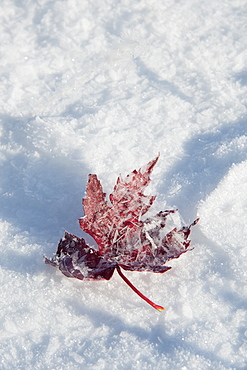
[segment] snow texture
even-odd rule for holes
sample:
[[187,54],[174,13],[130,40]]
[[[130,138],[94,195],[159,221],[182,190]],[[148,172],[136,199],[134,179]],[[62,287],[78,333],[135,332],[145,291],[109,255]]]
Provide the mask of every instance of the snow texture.
[[[245,0],[162,0],[93,0],[2,0],[0,6],[0,58],[1,62],[0,125],[1,196],[0,213],[0,369],[94,369],[151,369],[206,370],[245,369],[247,365],[246,291],[247,263],[247,124],[246,120],[247,72],[246,65],[247,5]],[[152,174],[152,181],[145,195],[158,195],[152,207],[153,215],[162,209],[178,208],[181,216],[187,225],[200,216],[200,222],[192,229],[191,238],[194,250],[169,263],[174,268],[162,275],[145,272],[126,272],[133,284],[152,300],[167,308],[160,314],[145,303],[115,273],[110,281],[82,281],[67,278],[43,261],[43,255],[52,256],[65,230],[86,239],[88,244],[93,245],[93,241],[79,227],[78,219],[83,216],[81,203],[89,173],[97,174],[106,193],[110,193],[120,172],[125,175],[155,158],[159,151],[161,156]]]

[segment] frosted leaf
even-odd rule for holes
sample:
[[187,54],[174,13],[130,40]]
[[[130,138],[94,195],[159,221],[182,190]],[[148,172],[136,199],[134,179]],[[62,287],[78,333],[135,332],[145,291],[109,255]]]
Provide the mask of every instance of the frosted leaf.
[[167,218],[177,210],[168,210],[159,212],[156,216],[142,220],[142,216],[147,212],[155,200],[155,196],[144,196],[144,191],[150,180],[150,175],[158,159],[158,157],[137,171],[135,170],[124,179],[119,175],[113,191],[109,198],[111,205],[106,200],[106,196],[96,175],[89,175],[86,191],[86,198],[83,199],[84,217],[79,219],[80,227],[94,238],[99,247],[98,251],[88,246],[83,238],[79,238],[66,232],[64,238],[60,240],[56,255],[50,260],[46,259],[46,263],[57,266],[66,277],[73,277],[81,280],[96,279],[105,279],[109,281],[116,267],[119,274],[133,290],[155,308],[159,310],[164,309],[150,301],[137,290],[121,272],[120,267],[125,270],[138,271],[164,272],[170,269],[165,262],[178,257],[189,249],[190,243],[188,239],[191,227],[197,223],[198,219],[189,226],[185,226],[179,229],[175,228],[167,231]]

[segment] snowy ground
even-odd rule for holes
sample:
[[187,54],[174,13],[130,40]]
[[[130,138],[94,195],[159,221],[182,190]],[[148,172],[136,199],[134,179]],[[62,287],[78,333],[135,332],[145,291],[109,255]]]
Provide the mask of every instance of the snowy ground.
[[[1,63],[0,104],[1,161],[0,248],[0,369],[183,369],[242,369],[247,367],[246,291],[247,263],[247,183],[246,62],[247,8],[245,0],[142,0],[138,1],[122,0],[2,0],[0,6],[0,59]],[[152,176],[149,193],[158,195],[153,211],[176,207],[187,224],[200,216],[200,223],[193,228],[191,239],[195,249],[168,264],[174,268],[165,274],[125,273],[139,289],[157,303],[167,307],[163,313],[156,312],[130,290],[116,273],[109,282],[85,282],[69,279],[43,262],[43,255],[52,256],[65,229],[79,236],[85,237],[76,220],[82,216],[81,199],[84,195],[88,173],[97,173],[104,186],[104,190],[109,194],[119,173],[126,174],[153,159],[159,151],[161,156]]]

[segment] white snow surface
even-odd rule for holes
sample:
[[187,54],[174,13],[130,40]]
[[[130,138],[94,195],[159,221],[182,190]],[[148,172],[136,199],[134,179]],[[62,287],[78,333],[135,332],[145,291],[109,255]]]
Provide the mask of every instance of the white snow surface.
[[[247,73],[247,0],[131,0],[1,0],[0,9],[0,92],[0,156],[1,166],[0,187],[1,191],[0,218],[0,369],[100,369],[154,369],[205,370],[246,369],[247,363],[247,283],[247,123],[246,119]],[[159,153],[160,157],[152,175],[152,181],[146,193],[158,195],[151,212],[176,208],[187,225],[200,216],[200,222],[192,228],[191,238],[194,249],[169,263],[173,268],[164,274],[125,272],[133,284],[152,300],[166,308],[161,314],[133,293],[115,272],[110,281],[86,282],[67,278],[43,261],[43,255],[50,257],[55,253],[58,242],[65,230],[94,243],[79,227],[78,218],[83,216],[81,202],[89,173],[97,173],[105,190],[109,195],[120,172],[124,175],[141,167]]]

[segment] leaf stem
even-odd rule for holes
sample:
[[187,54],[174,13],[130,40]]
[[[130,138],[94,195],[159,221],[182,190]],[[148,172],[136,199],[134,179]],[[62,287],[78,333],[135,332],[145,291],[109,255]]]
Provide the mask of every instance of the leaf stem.
[[139,291],[127,278],[122,272],[119,266],[117,265],[116,269],[121,278],[127,283],[132,290],[136,293],[144,300],[154,308],[160,312],[164,310],[164,307],[157,305],[153,302],[150,300]]

